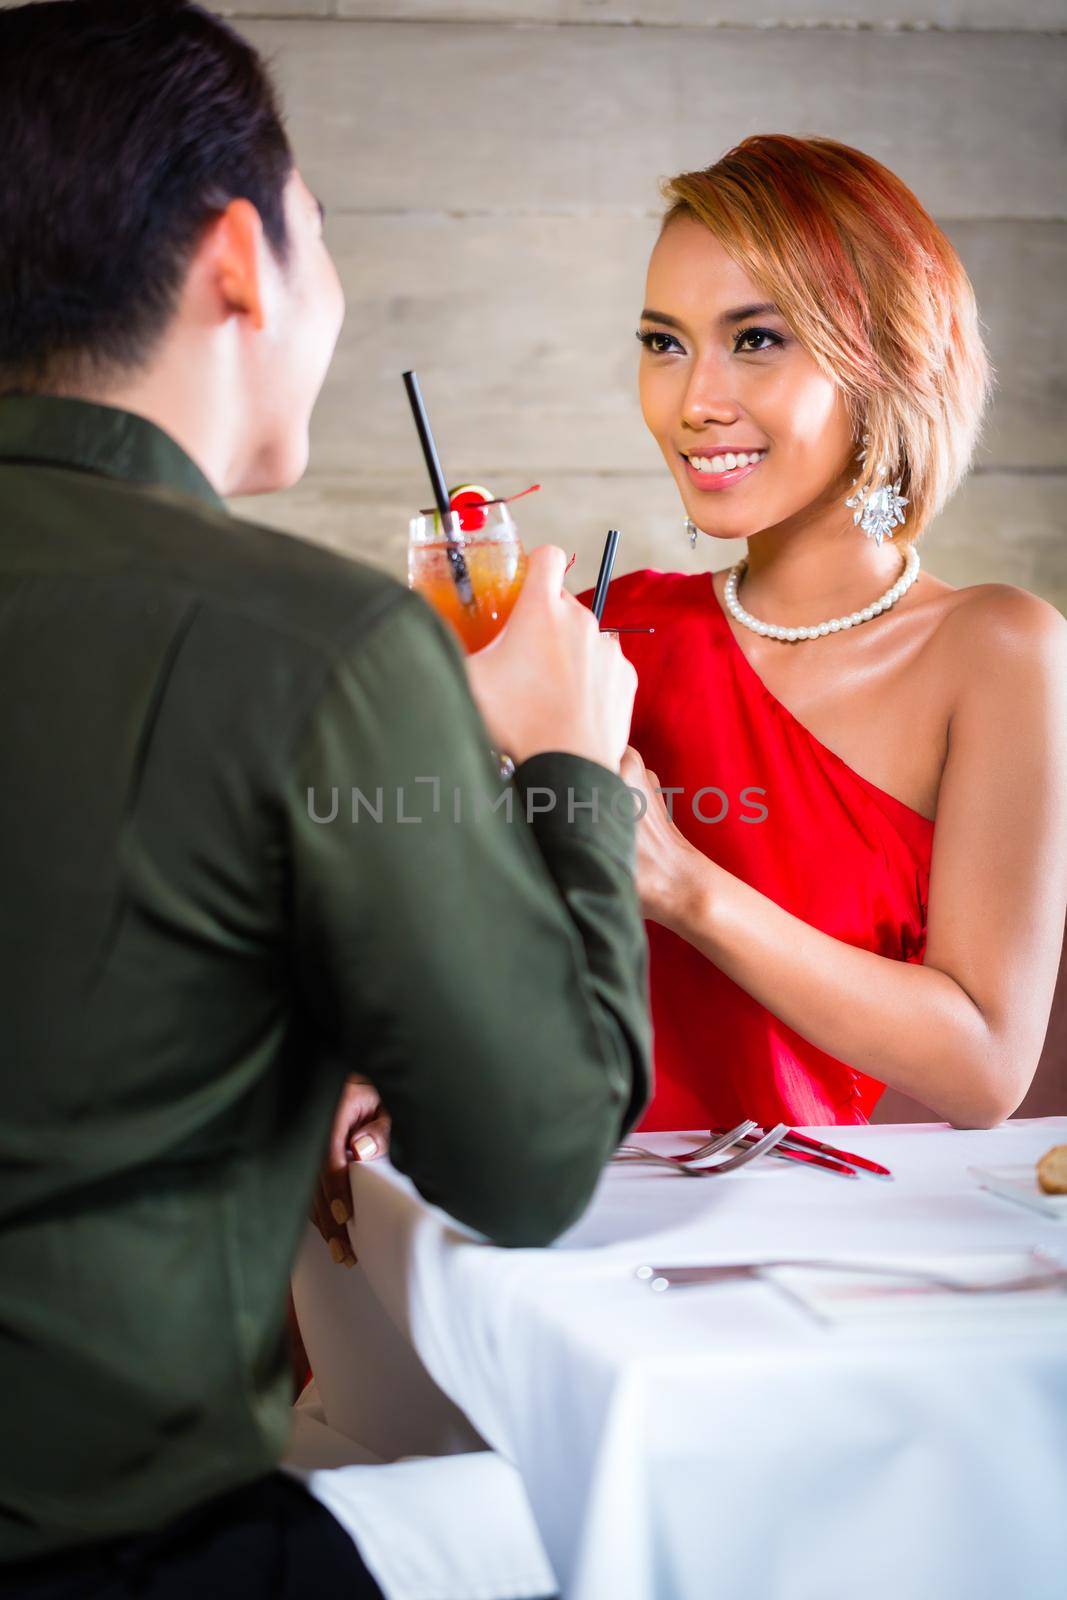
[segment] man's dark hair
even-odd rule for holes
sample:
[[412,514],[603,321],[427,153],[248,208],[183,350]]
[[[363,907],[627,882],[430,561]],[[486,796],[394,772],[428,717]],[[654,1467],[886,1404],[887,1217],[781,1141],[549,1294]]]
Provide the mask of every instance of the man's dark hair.
[[175,0],[52,0],[0,10],[0,392],[44,390],[141,366],[171,318],[193,249],[206,223],[235,197],[246,197],[260,213],[266,236],[282,264],[288,256],[283,194],[294,163],[268,70],[250,44],[200,6]]

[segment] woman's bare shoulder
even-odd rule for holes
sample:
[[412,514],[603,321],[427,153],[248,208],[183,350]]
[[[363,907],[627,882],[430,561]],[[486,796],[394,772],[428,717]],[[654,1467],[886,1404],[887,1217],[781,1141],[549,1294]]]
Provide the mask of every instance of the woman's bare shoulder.
[[1004,583],[987,583],[959,588],[942,585],[943,593],[935,597],[943,609],[932,641],[947,682],[953,686],[952,701],[957,707],[968,694],[984,695],[991,688],[1007,689],[1011,685],[1022,695],[1053,678],[1067,682],[1067,620],[1050,602],[1022,588]]
[[1004,583],[987,583],[958,588],[938,583],[943,611],[938,630],[950,648],[972,655],[977,651],[995,660],[1005,652],[1014,654],[1021,649],[1062,648],[1067,636],[1067,618],[1045,599],[1022,588]]

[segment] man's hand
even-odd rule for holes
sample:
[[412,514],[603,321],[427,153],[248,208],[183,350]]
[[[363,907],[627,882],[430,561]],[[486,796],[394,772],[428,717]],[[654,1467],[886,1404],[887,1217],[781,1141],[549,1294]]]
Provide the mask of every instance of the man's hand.
[[384,1111],[377,1091],[367,1079],[354,1075],[347,1078],[334,1115],[327,1152],[312,1202],[311,1219],[327,1244],[335,1262],[350,1267],[356,1264],[346,1226],[352,1215],[348,1167],[352,1160],[370,1160],[388,1151],[391,1119]]
[[530,553],[526,578],[507,625],[489,645],[466,659],[468,682],[497,749],[507,752],[517,764],[536,754],[549,751],[568,752],[585,757],[617,772],[627,741],[637,684],[636,672],[623,655],[616,638],[602,632],[593,614],[562,588],[566,564],[565,552],[554,546],[540,546]]

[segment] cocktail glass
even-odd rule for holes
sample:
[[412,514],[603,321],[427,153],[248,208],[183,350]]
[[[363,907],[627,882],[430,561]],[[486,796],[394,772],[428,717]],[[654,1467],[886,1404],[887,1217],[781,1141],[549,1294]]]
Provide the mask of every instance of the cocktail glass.
[[447,529],[439,513],[417,515],[411,520],[408,563],[408,587],[417,590],[452,627],[466,653],[473,654],[492,641],[505,625],[524,582],[527,562],[518,531],[506,503],[499,501],[450,512]]

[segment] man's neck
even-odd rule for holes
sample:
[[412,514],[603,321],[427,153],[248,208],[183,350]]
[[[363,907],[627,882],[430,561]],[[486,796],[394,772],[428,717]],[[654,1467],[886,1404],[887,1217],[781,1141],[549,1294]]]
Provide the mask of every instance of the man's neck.
[[60,391],[68,396],[118,408],[146,418],[167,433],[197,465],[220,496],[234,494],[241,482],[240,443],[234,417],[237,408],[228,406],[222,394],[230,385],[211,382],[202,365],[187,357],[183,359],[163,359],[142,370],[116,381],[72,386]]

